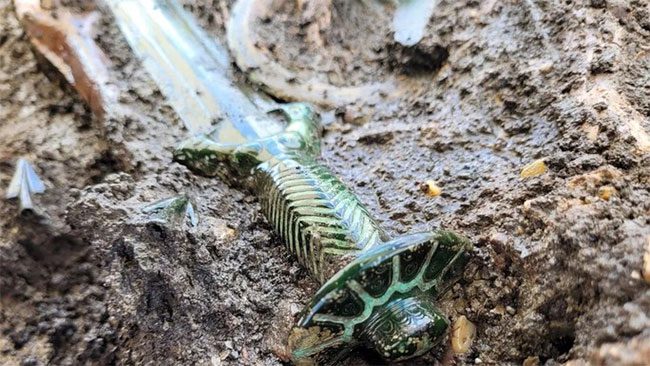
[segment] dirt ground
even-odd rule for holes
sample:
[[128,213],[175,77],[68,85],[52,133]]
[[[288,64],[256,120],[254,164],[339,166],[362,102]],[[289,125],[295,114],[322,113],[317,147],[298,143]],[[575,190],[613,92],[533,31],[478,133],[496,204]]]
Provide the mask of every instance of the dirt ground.
[[[309,77],[340,87],[391,81],[395,94],[384,101],[331,106],[322,110],[326,123],[322,160],[357,193],[387,231],[394,235],[442,227],[456,230],[471,238],[476,247],[463,277],[439,302],[452,320],[464,314],[478,329],[469,353],[451,356],[447,341],[416,362],[423,364],[642,365],[650,359],[650,284],[644,280],[643,255],[650,247],[650,3],[643,0],[515,0],[509,1],[439,0],[421,43],[408,49],[393,42],[390,27],[391,11],[369,11],[369,2],[338,0],[297,8],[301,1],[274,1],[268,15],[252,25],[258,46],[300,79]],[[119,97],[104,121],[97,120],[73,91],[43,73],[15,16],[10,0],[0,0],[0,187],[8,186],[18,156],[30,159],[48,188],[35,198],[38,213],[19,215],[15,200],[0,204],[0,365],[143,364],[274,365],[286,363],[286,331],[318,287],[285,251],[265,220],[254,197],[219,180],[196,176],[170,159],[172,149],[186,134],[182,124],[132,53],[107,13],[101,19],[97,41],[110,57]],[[147,203],[178,194],[189,194],[196,203],[200,225],[162,224],[141,211]],[[223,40],[225,23],[234,0],[183,0],[209,33]],[[548,169],[536,177],[519,178],[523,166],[542,158]],[[360,352],[349,359],[347,365],[378,364],[378,358]],[[443,192],[431,198],[420,189],[426,180],[435,180]]]

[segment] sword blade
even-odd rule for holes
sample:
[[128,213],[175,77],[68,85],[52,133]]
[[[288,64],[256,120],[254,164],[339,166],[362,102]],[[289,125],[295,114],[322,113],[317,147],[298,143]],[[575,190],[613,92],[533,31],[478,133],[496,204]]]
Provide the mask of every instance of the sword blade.
[[268,117],[261,111],[273,109],[274,104],[269,98],[256,93],[244,85],[239,85],[232,81],[229,56],[227,50],[208,36],[195,21],[179,4],[172,0],[106,0],[107,5],[112,12],[121,31],[149,74],[192,134],[208,132],[217,127],[212,137],[222,142],[239,143],[271,135],[281,130],[281,124]]

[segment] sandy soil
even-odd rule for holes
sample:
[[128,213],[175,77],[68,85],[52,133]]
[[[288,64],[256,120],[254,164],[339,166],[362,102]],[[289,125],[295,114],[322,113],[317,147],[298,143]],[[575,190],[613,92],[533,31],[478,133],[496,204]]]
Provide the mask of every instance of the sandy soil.
[[[650,242],[650,4],[644,1],[597,0],[440,1],[421,43],[409,49],[393,43],[389,25],[391,11],[370,13],[362,3],[334,0],[314,9],[297,9],[294,0],[273,2],[270,16],[252,25],[259,48],[288,69],[340,87],[391,79],[400,81],[398,97],[381,103],[342,105],[327,109],[323,159],[356,193],[392,235],[441,227],[461,231],[477,246],[463,279],[439,301],[452,319],[464,314],[478,327],[475,340],[468,354],[451,356],[446,342],[417,362],[471,364],[641,364],[650,357],[650,285],[643,280],[643,255]],[[74,92],[43,74],[14,15],[10,0],[0,0],[0,184],[7,187],[17,157],[29,157],[49,189],[36,197],[37,214],[19,215],[15,201],[0,204],[0,364],[147,364],[276,365],[285,362],[284,334],[317,286],[289,256],[261,214],[254,197],[219,180],[196,176],[171,160],[171,150],[185,135],[182,124],[130,51],[109,16],[102,17],[97,41],[110,57],[120,97],[104,121],[96,121]],[[179,193],[193,197],[201,221],[198,226],[161,224],[141,211],[146,204]],[[184,4],[213,36],[222,38],[231,0],[184,0]],[[541,158],[549,169],[542,175],[521,180],[522,167]],[[436,180],[443,194],[429,198],[420,188],[426,180]],[[360,352],[347,361],[349,365],[377,364],[379,359]],[[315,21],[330,13],[330,22]]]

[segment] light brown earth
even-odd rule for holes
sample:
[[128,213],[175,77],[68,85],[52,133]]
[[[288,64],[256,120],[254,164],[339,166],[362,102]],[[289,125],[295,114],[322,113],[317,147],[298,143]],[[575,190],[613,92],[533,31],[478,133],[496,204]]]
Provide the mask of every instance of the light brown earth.
[[[296,1],[274,1],[269,17],[255,24],[256,43],[277,62],[300,76],[316,78],[339,87],[398,79],[400,88],[396,100],[323,109],[326,123],[322,160],[353,188],[392,235],[443,227],[465,233],[476,245],[463,279],[440,301],[452,320],[464,315],[476,326],[476,337],[467,355],[450,356],[448,341],[418,361],[424,364],[555,364],[641,365],[650,359],[650,284],[644,280],[644,252],[650,249],[650,5],[644,0],[586,0],[440,1],[421,44],[407,50],[391,41],[390,11],[370,13],[362,2],[333,0],[313,9],[296,9]],[[285,331],[317,286],[289,256],[261,214],[254,197],[216,179],[198,177],[170,159],[173,146],[186,135],[181,122],[132,54],[108,15],[102,16],[97,41],[111,59],[119,97],[105,121],[96,120],[72,90],[45,77],[7,0],[0,0],[0,187],[8,186],[17,157],[29,158],[49,189],[35,198],[39,215],[19,215],[15,200],[0,203],[0,363],[12,365],[140,364],[281,365]],[[140,211],[147,202],[185,192],[194,198],[201,221],[197,227],[158,224]],[[230,0],[183,0],[209,34],[222,38]],[[541,175],[520,179],[523,167],[541,158],[547,168]],[[347,361],[349,365],[377,364],[379,359],[361,352]],[[430,179],[442,190],[438,196],[425,193]]]

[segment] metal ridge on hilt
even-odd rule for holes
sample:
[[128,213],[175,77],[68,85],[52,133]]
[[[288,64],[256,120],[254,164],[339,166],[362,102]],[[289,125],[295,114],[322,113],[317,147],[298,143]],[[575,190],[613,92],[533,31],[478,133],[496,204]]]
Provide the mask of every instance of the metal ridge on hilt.
[[186,141],[175,151],[175,160],[204,175],[217,175],[238,181],[246,177],[252,177],[253,187],[260,200],[264,214],[283,240],[286,246],[322,285],[305,309],[299,322],[292,330],[288,341],[294,363],[330,363],[341,358],[353,347],[362,346],[374,350],[386,360],[402,360],[424,354],[443,338],[450,322],[435,306],[433,301],[461,275],[472,246],[468,240],[449,231],[442,230],[412,234],[390,239],[353,193],[325,167],[316,160],[320,150],[320,119],[308,104],[292,103],[280,107],[288,122],[284,132],[243,144],[225,143],[210,139],[210,134],[197,136]]

